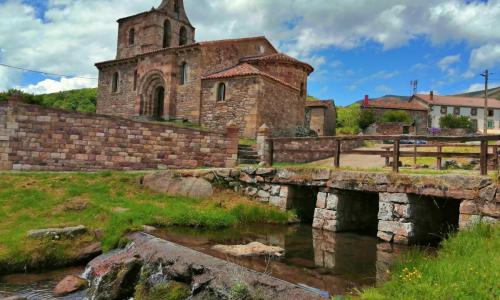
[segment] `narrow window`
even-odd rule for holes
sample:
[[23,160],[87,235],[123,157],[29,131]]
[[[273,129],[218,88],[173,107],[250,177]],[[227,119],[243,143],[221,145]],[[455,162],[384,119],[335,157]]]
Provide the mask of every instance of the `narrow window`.
[[493,109],[489,109],[488,112],[488,117],[493,117],[494,115],[494,110]]
[[170,20],[166,20],[165,19],[163,31],[164,29],[163,36],[163,48],[167,48],[170,47],[171,43],[171,25],[169,21]]
[[187,31],[185,27],[183,25],[180,30],[179,39],[179,46],[183,46],[187,44]]
[[134,72],[133,86],[134,92],[137,88],[138,74],[138,72],[136,69]]
[[218,86],[217,93],[217,101],[220,102],[225,101],[226,93],[226,85],[224,83],[220,83]]
[[447,114],[447,107],[446,106],[442,106],[440,111],[442,112],[440,113],[444,115]]
[[116,71],[113,75],[112,82],[112,92],[115,93],[118,91],[119,77],[118,71],[117,73]]
[[460,115],[460,107],[455,107],[454,110],[454,114],[456,115]]
[[129,35],[129,45],[134,45],[135,43],[135,30],[133,27],[131,30],[130,28]]
[[180,72],[180,84],[183,85],[187,83],[188,77],[188,66],[186,62],[185,62],[181,65]]
[[178,15],[180,12],[179,0],[175,0],[174,3],[174,12]]
[[471,116],[477,116],[477,109],[475,108],[471,108]]
[[494,121],[492,120],[488,120],[487,125],[488,129],[493,129],[494,127]]

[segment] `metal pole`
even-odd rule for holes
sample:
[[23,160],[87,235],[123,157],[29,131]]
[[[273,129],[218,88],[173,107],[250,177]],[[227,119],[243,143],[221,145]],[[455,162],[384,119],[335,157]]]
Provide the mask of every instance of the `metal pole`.
[[483,134],[485,134],[485,136],[488,132],[488,88],[489,74],[489,70],[485,70],[485,71],[481,76],[485,77],[485,82],[484,101],[484,119]]

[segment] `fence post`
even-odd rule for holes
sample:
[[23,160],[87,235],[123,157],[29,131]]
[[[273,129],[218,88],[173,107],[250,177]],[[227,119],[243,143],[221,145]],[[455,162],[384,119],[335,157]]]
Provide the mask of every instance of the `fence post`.
[[498,157],[500,153],[499,152],[499,147],[498,145],[494,145],[493,147],[494,163],[494,167],[497,172],[499,169],[499,161]]
[[262,125],[262,126],[258,128],[257,137],[257,151],[260,161],[263,162],[267,163],[266,158],[267,152],[269,148],[268,146],[268,142],[267,140],[271,137],[271,133],[269,127],[265,124]]
[[341,145],[341,140],[337,139],[334,144],[335,150],[334,162],[335,168],[340,168],[340,163]]
[[400,150],[400,141],[399,139],[394,141],[393,161],[393,172],[394,172],[398,173],[399,171]]
[[437,163],[436,168],[437,170],[441,170],[442,168],[442,159],[441,155],[442,151],[442,146],[438,146],[437,149],[438,154],[437,159]]
[[488,172],[488,141],[481,141],[481,145],[480,162],[480,172],[482,176],[486,176]]
[[391,153],[390,148],[386,148],[385,166],[388,167],[390,167],[390,155]]

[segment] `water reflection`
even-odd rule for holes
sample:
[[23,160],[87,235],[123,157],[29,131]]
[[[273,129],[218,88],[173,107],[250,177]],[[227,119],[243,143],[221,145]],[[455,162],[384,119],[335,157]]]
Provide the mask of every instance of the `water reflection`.
[[[156,233],[155,235],[191,248],[244,266],[282,279],[293,283],[305,285],[326,291],[333,295],[346,294],[352,292],[356,289],[374,285],[378,282],[387,279],[387,272],[397,256],[406,248],[382,244],[374,237],[365,236],[352,233],[332,233],[314,229],[306,225],[290,226],[264,226],[244,227],[213,232],[177,228]],[[264,257],[242,258],[229,257],[210,248],[214,245],[219,244],[231,245],[240,244],[246,244],[256,241],[269,245],[283,247],[286,251],[284,257],[273,259]]]

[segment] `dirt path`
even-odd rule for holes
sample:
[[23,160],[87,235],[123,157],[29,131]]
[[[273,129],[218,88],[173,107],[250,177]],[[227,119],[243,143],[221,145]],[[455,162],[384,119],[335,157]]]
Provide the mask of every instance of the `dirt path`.
[[[379,168],[385,168],[385,158],[375,155],[370,155],[348,154],[341,154],[340,161],[341,167],[360,168],[368,169]],[[332,158],[327,159],[315,162],[312,164],[319,164],[329,166],[334,166],[334,159]],[[355,150],[385,150],[381,148],[388,145],[376,145],[371,147],[364,147],[358,148]]]

